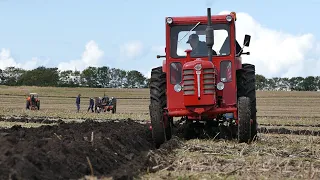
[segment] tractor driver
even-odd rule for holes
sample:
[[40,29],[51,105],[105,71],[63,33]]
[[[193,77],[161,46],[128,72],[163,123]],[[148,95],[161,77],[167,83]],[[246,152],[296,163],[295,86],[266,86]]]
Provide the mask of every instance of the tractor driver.
[[[191,34],[189,37],[188,41],[186,43],[190,44],[190,45],[192,49],[192,51],[190,55],[193,56],[200,56],[198,55],[203,56],[208,55],[208,48],[205,42],[199,40],[199,36],[196,34]],[[213,50],[213,55],[217,55],[215,51],[213,49],[212,52]]]
[[32,106],[33,105],[35,104],[35,98],[33,94],[31,97]]

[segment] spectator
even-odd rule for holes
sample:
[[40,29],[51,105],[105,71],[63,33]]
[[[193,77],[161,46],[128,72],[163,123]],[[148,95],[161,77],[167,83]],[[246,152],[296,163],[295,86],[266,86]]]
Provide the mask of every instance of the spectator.
[[80,108],[80,98],[81,94],[79,94],[76,99],[77,112],[79,112]]
[[94,112],[93,107],[94,106],[94,102],[93,98],[90,98],[89,105],[87,112],[91,109],[92,112]]

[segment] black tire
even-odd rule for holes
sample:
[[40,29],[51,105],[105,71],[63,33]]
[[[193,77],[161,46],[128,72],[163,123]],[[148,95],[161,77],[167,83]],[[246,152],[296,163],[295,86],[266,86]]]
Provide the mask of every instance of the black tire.
[[40,100],[37,104],[37,109],[40,110]]
[[152,127],[152,135],[156,148],[159,148],[161,144],[163,144],[167,139],[168,141],[171,137],[170,133],[172,129],[171,128],[170,122],[167,123],[168,127],[164,127],[164,108],[165,108],[167,104],[166,89],[166,74],[162,71],[162,67],[160,66],[161,67],[153,68],[151,72],[150,85],[150,104],[149,109]]
[[170,140],[172,137],[172,131],[173,117],[168,117],[167,123],[167,127],[165,128],[166,140]]
[[251,111],[250,98],[248,97],[240,97],[238,100],[238,142],[241,143],[243,142],[250,143],[252,139],[251,136]]
[[184,124],[184,132],[183,134],[185,139],[188,140],[192,139],[197,137],[194,127],[194,125],[193,121],[189,120],[186,120]]
[[251,112],[251,120],[252,118],[251,127],[251,137],[252,139],[256,139],[257,133],[257,120],[256,115],[257,111],[256,106],[256,89],[255,85],[256,81],[255,74],[255,66],[251,64],[242,64],[242,69],[238,70],[237,71],[237,94],[238,98],[244,96],[244,97],[248,97],[250,98]]
[[26,101],[26,109],[30,109],[30,102],[28,101]]

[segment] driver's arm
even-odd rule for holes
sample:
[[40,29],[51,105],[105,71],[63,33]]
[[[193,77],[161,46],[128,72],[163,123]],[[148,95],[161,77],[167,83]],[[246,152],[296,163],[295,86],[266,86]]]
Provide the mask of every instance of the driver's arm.
[[[208,47],[205,42],[201,42],[201,54],[208,54]],[[217,55],[217,54],[212,48],[212,53],[213,55]]]

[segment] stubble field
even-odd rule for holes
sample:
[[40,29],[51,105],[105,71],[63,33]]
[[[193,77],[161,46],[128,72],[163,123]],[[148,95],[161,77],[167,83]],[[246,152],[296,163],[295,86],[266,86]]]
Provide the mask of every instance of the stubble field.
[[[130,179],[134,177],[141,179],[284,179],[320,179],[320,173],[320,92],[257,92],[257,100],[258,120],[260,132],[258,141],[251,144],[239,144],[233,141],[213,139],[202,139],[184,140],[176,129],[175,137],[157,150],[153,148],[151,134],[145,121],[149,119],[148,111],[149,95],[149,89],[106,89],[72,88],[10,87],[0,86],[0,113],[1,117],[0,126],[0,151],[4,153],[0,154],[0,179],[89,179],[91,174],[96,178]],[[117,114],[87,112],[90,97],[101,96],[105,93],[109,97],[113,96],[118,99]],[[25,110],[26,95],[31,92],[39,93],[41,100],[40,111],[29,111]],[[81,113],[76,113],[75,98],[81,93]]]

